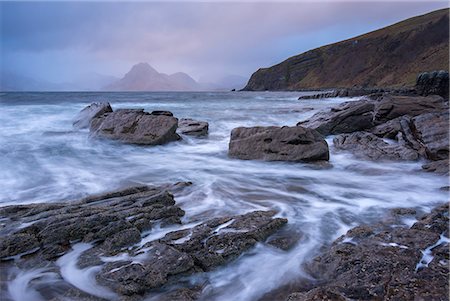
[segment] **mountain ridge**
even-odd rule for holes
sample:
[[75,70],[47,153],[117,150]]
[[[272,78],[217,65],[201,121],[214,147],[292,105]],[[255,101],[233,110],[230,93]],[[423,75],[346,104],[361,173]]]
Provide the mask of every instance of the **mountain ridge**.
[[448,37],[449,33],[449,9],[445,8],[422,15],[410,18],[371,32],[338,42],[319,47],[291,57],[280,63],[270,67],[258,69],[251,77],[243,90],[251,91],[274,90],[291,90],[314,89],[364,87],[399,87],[412,86],[419,72],[435,70],[448,70],[449,61],[448,57],[449,47]]
[[139,63],[132,66],[132,68],[119,80],[104,87],[103,90],[110,91],[196,91],[201,90],[201,86],[191,77],[187,73],[179,72],[169,75],[164,73],[160,73],[147,63]]

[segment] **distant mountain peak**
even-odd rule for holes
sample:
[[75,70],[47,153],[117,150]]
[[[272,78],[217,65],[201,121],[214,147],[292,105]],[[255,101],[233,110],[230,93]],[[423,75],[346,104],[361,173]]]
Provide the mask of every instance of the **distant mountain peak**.
[[104,90],[117,91],[196,91],[201,90],[200,85],[191,77],[187,73],[179,72],[169,75],[159,72],[147,63],[139,63],[134,65],[133,65],[129,72],[126,73],[123,78],[105,87]]

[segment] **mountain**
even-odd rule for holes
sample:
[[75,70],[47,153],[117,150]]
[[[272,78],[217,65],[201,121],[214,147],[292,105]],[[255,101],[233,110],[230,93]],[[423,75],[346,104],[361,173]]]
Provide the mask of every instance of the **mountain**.
[[274,66],[257,70],[252,76],[243,90],[255,91],[268,90],[289,90],[331,88],[347,88],[355,86],[366,87],[397,87],[413,85],[419,72],[435,70],[449,70],[449,9],[443,9],[423,15],[411,18],[387,27],[343,41],[314,49],[292,57]]
[[105,86],[103,90],[112,91],[196,91],[201,90],[200,85],[186,73],[179,72],[171,75],[164,74],[157,71],[147,63],[140,63],[133,66],[129,72],[125,74],[123,78],[109,85]]

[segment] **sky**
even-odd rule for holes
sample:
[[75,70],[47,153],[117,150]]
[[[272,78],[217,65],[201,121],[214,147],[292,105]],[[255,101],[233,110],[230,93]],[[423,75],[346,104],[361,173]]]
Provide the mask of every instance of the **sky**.
[[309,0],[285,2],[256,1],[240,2],[117,2],[63,1],[41,2],[0,2],[0,67],[2,71],[53,82],[67,82],[89,73],[97,73],[121,77],[136,63],[147,62],[159,71],[165,73],[186,72],[196,79],[204,81],[228,75],[240,75],[248,77],[259,68],[271,66],[289,57],[317,47],[365,33],[402,20],[448,6],[448,1],[402,1],[398,2],[386,1],[316,1]]

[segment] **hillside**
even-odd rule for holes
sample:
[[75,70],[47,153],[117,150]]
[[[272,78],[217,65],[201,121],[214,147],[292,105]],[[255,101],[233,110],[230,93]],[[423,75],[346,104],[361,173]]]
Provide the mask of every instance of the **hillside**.
[[201,90],[201,88],[197,82],[188,75],[180,72],[170,75],[160,73],[146,63],[140,63],[133,66],[129,72],[125,74],[123,78],[105,87],[104,90],[109,91],[192,91]]
[[439,70],[449,70],[449,9],[443,9],[423,15],[411,18],[387,27],[343,41],[314,49],[288,59],[274,66],[257,70],[251,77],[244,90],[252,91],[271,90],[290,90],[332,88],[347,88],[355,86],[366,87],[393,87],[410,86],[414,84],[417,74],[424,71]]

